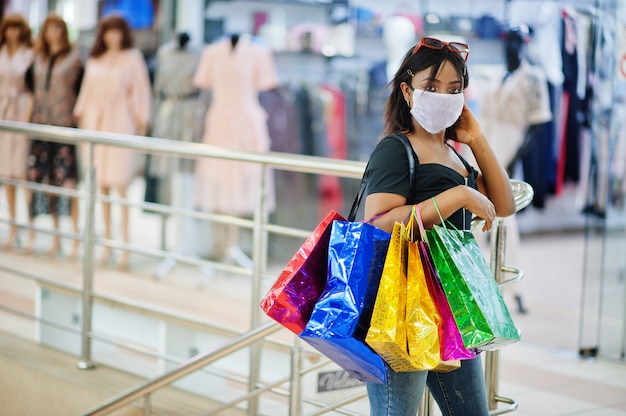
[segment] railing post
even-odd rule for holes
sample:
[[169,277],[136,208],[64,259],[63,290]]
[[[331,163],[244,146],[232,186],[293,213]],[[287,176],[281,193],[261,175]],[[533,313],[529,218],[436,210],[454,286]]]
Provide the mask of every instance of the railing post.
[[144,396],[143,415],[146,416],[151,416],[152,414],[151,394],[149,393],[145,395]]
[[[267,172],[267,168],[265,164],[260,164],[259,187],[258,198],[254,214],[253,227],[253,251],[252,255],[254,266],[252,288],[251,327],[253,329],[260,326],[260,307],[258,307],[261,296],[262,277],[265,267],[267,248],[267,233],[264,229],[268,214],[266,205],[267,199],[266,180]],[[250,345],[249,391],[251,392],[257,389],[257,385],[260,377],[260,368],[261,346],[258,342]],[[258,409],[258,397],[254,396],[248,402],[248,412],[249,416],[255,416],[259,414]]]
[[428,387],[425,387],[421,404],[417,414],[420,416],[433,416],[434,404],[433,398],[429,391]]
[[291,349],[291,375],[290,384],[289,407],[289,416],[298,416],[302,415],[302,393],[301,389],[302,383],[301,377],[302,363],[302,353],[301,340],[296,337],[294,345]]
[[94,143],[88,143],[88,160],[85,179],[86,189],[85,193],[86,197],[86,202],[83,247],[84,245],[83,268],[82,311],[82,328],[81,335],[82,339],[81,358],[77,365],[79,369],[91,369],[96,365],[92,362],[91,351],[91,337],[92,315],[93,268],[94,246],[94,227],[96,188],[95,180],[96,176],[94,161]]
[[[493,231],[491,235],[491,244],[490,264],[496,283],[500,283],[502,279],[502,271],[503,261],[505,257],[506,235],[506,225],[502,219],[497,219],[494,225]],[[487,389],[487,397],[490,410],[496,410],[498,405],[496,397],[499,383],[499,350],[485,351],[485,381]]]

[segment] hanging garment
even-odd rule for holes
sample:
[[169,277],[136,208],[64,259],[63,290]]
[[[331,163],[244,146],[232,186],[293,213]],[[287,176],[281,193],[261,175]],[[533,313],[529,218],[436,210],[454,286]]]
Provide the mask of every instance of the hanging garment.
[[[557,124],[558,119],[553,117],[551,121],[536,126],[535,129],[532,146],[529,147],[527,153],[522,157],[523,175],[524,181],[528,183],[533,187],[534,193],[534,197],[532,203],[533,207],[540,209],[545,208],[548,196],[554,194],[557,174],[556,163]],[[550,105],[553,114],[559,114],[560,105],[561,87],[557,87],[549,83],[547,85],[549,93]]]
[[582,102],[578,95],[578,77],[579,73],[577,43],[575,21],[563,11],[563,24],[562,51],[563,71],[564,75],[562,105],[560,137],[557,168],[556,195],[560,194],[565,182],[579,183],[580,177],[580,131],[583,119],[582,112]]
[[[323,119],[325,126],[325,151],[321,156],[338,159],[346,159],[347,155],[347,141],[346,120],[345,101],[343,93],[339,90],[327,85],[320,87],[320,95],[324,104]],[[322,216],[327,212],[332,209],[339,211],[343,208],[343,197],[341,184],[339,178],[335,176],[320,175],[318,185],[318,215]]]
[[[258,96],[259,92],[271,89],[279,85],[273,59],[270,50],[241,38],[234,47],[229,40],[219,41],[206,47],[203,52],[193,80],[195,86],[212,92],[211,104],[206,115],[203,143],[238,150],[258,152],[268,152],[271,146],[267,123],[267,114],[260,105]],[[254,211],[258,197],[257,192],[261,168],[257,164],[209,158],[201,158],[196,165],[196,176],[195,199],[196,207],[208,211],[236,215],[251,215]],[[268,210],[272,211],[275,206],[275,199],[273,181],[270,171],[266,171],[267,201]]]
[[298,122],[296,95],[288,86],[281,86],[270,90],[261,92],[259,95],[260,102],[263,108],[268,115],[268,129],[271,140],[271,151],[291,153],[302,153],[302,144],[298,136],[300,126]]

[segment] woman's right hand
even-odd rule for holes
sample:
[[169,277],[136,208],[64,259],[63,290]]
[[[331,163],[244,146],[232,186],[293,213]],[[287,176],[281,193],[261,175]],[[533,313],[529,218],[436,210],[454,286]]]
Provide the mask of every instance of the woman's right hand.
[[478,191],[470,187],[465,187],[469,194],[468,201],[464,207],[466,209],[485,221],[482,231],[487,231],[491,229],[494,220],[496,216],[496,210],[494,204],[484,195]]

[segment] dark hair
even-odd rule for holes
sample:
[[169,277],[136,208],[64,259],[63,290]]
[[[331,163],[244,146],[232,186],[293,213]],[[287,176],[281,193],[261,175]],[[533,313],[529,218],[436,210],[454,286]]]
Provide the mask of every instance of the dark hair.
[[11,27],[16,27],[20,30],[20,34],[19,39],[20,44],[30,47],[32,46],[31,30],[28,24],[23,15],[16,13],[10,14],[5,17],[0,24],[0,48],[6,43],[6,30]]
[[56,25],[62,30],[62,36],[61,40],[62,44],[62,48],[59,52],[59,56],[62,56],[70,52],[72,47],[70,42],[66,22],[58,14],[50,13],[46,18],[43,24],[35,44],[35,48],[36,52],[41,54],[46,58],[50,58],[50,46],[45,37],[47,29],[52,25]]
[[102,18],[99,22],[95,41],[90,53],[90,57],[98,57],[102,55],[107,51],[107,47],[104,41],[104,34],[109,30],[119,30],[122,34],[121,49],[129,49],[133,47],[133,42],[132,33],[129,24],[122,16],[115,14],[111,14]]
[[[414,46],[408,50],[392,80],[388,84],[392,89],[385,106],[384,121],[385,126],[383,136],[399,131],[410,133],[414,131],[411,114],[401,90],[401,84],[404,82],[411,85],[412,77],[409,72],[414,74],[429,68],[431,68],[431,77],[436,77],[438,71],[446,60],[450,62],[455,66],[457,71],[463,82],[463,88],[466,88],[469,82],[469,78],[467,72],[466,64],[462,56],[445,48],[439,50],[423,47],[413,54]],[[450,137],[447,130],[446,137]]]

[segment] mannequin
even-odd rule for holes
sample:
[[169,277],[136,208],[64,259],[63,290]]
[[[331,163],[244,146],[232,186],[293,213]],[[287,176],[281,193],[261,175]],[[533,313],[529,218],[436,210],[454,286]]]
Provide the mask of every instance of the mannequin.
[[[203,51],[193,81],[196,87],[212,91],[211,103],[205,117],[204,143],[238,150],[265,152],[270,150],[271,144],[267,123],[267,116],[259,101],[258,93],[277,87],[278,80],[271,51],[265,47],[252,42],[244,36],[232,35],[207,46]],[[228,160],[201,158],[196,162],[195,203],[197,208],[211,212],[244,217],[253,215],[257,202],[257,186],[261,172],[259,165]],[[215,224],[213,257],[219,259],[230,257],[242,265],[249,266],[239,245],[238,229],[233,225]],[[268,210],[272,211],[276,205],[271,171],[265,171],[266,177]]]
[[[515,167],[529,146],[541,142],[542,126],[552,119],[547,81],[542,71],[532,65],[526,60],[525,53],[526,44],[530,38],[530,32],[527,27],[511,28],[507,33],[505,40],[506,69],[504,75],[495,84],[484,89],[480,117],[483,130],[499,160],[508,171],[511,178],[515,177]],[[514,265],[520,261],[520,238],[516,216],[513,215],[504,220],[507,227],[506,254],[506,263]],[[519,291],[515,296],[519,312],[526,312]]]
[[[192,79],[198,64],[199,51],[189,45],[191,37],[185,32],[178,32],[172,42],[166,43],[159,48],[156,55],[155,70],[153,93],[155,104],[154,121],[151,136],[189,142],[199,140],[202,130],[202,118],[204,114],[204,108],[200,95],[200,91],[192,84]],[[146,190],[146,201],[171,205],[174,190],[172,183],[173,175],[179,171],[192,172],[193,168],[193,161],[157,155],[149,155],[149,161],[147,171],[147,179],[154,179],[155,190]]]
[[499,82],[487,87],[483,94],[483,104],[481,108],[481,123],[485,124],[490,133],[488,137],[493,142],[494,150],[503,164],[509,171],[509,175],[513,176],[515,165],[524,154],[525,150],[541,135],[541,125],[552,120],[552,116],[546,78],[541,69],[530,64],[526,58],[526,46],[530,36],[530,30],[526,27],[510,29],[506,34],[505,43],[506,70]]
[[[504,43],[505,47],[506,68],[507,68],[503,81],[504,82],[526,62],[526,42],[525,37],[531,34],[530,28],[524,26],[517,28],[513,28],[507,32]],[[518,145],[514,155],[507,157],[505,161],[505,167],[509,175],[512,176],[516,164],[527,152],[534,138],[541,134],[541,123],[527,125],[525,136],[523,142]]]
[[[18,14],[11,14],[6,16],[0,25],[0,119],[27,122],[30,118],[33,104],[32,97],[25,84],[25,75],[33,60],[34,54],[32,46],[31,31],[25,18]],[[15,179],[25,179],[29,144],[27,139],[21,135],[8,132],[0,132],[0,177]],[[17,190],[14,185],[3,185],[12,222],[9,237],[3,248],[8,249],[13,247],[17,241],[18,235],[18,227],[15,223],[17,202],[16,200]]]
[[[66,23],[61,17],[55,14],[49,14],[45,20],[37,40],[35,58],[31,70],[32,76],[29,83],[34,95],[33,113],[30,121],[34,123],[70,127],[76,126],[72,112],[80,86],[83,69],[78,49],[70,44]],[[78,182],[78,165],[76,155],[76,145],[52,142],[35,138],[31,142],[27,177],[29,181],[76,189]],[[59,216],[65,214],[71,217],[74,233],[78,234],[78,198],[69,199],[37,192],[30,192],[29,215],[32,226],[37,215],[47,213],[51,214],[55,230],[60,230]],[[61,240],[59,235],[55,235],[49,254],[55,256],[61,250]],[[25,251],[32,251],[35,241],[35,230],[31,227]],[[75,258],[78,254],[79,240],[74,240],[70,258]]]
[[[95,41],[86,64],[84,77],[74,111],[79,127],[85,129],[117,133],[146,135],[150,116],[150,83],[147,65],[140,51],[132,47],[132,36],[130,28],[125,19],[117,15],[109,15],[100,20]],[[128,187],[135,175],[135,154],[132,149],[120,148],[97,144],[94,149],[94,163],[96,171],[96,180],[102,194],[109,195],[114,188],[120,198],[126,198]],[[121,206],[121,235],[124,242],[129,242],[129,206]],[[104,202],[103,207],[103,214],[105,238],[112,239],[111,214],[111,204]],[[120,268],[124,269],[128,266],[129,256],[128,251],[123,251],[118,263]],[[105,247],[101,259],[104,264],[109,262],[111,253],[109,247]]]
[[[171,41],[164,44],[157,50],[153,91],[155,106],[154,122],[151,136],[189,142],[199,141],[202,134],[202,122],[206,106],[198,88],[193,85],[193,77],[197,67],[199,58],[199,50],[190,44],[191,38],[186,31],[177,32]],[[146,174],[146,201],[164,204],[186,209],[193,209],[193,179],[194,160],[156,155],[148,155]],[[177,237],[174,252],[190,256],[197,256],[196,250],[205,244],[192,238],[197,227],[195,219],[175,215]],[[161,278],[176,262],[168,257],[157,269],[155,275]],[[164,233],[165,227],[166,215],[162,215]]]

